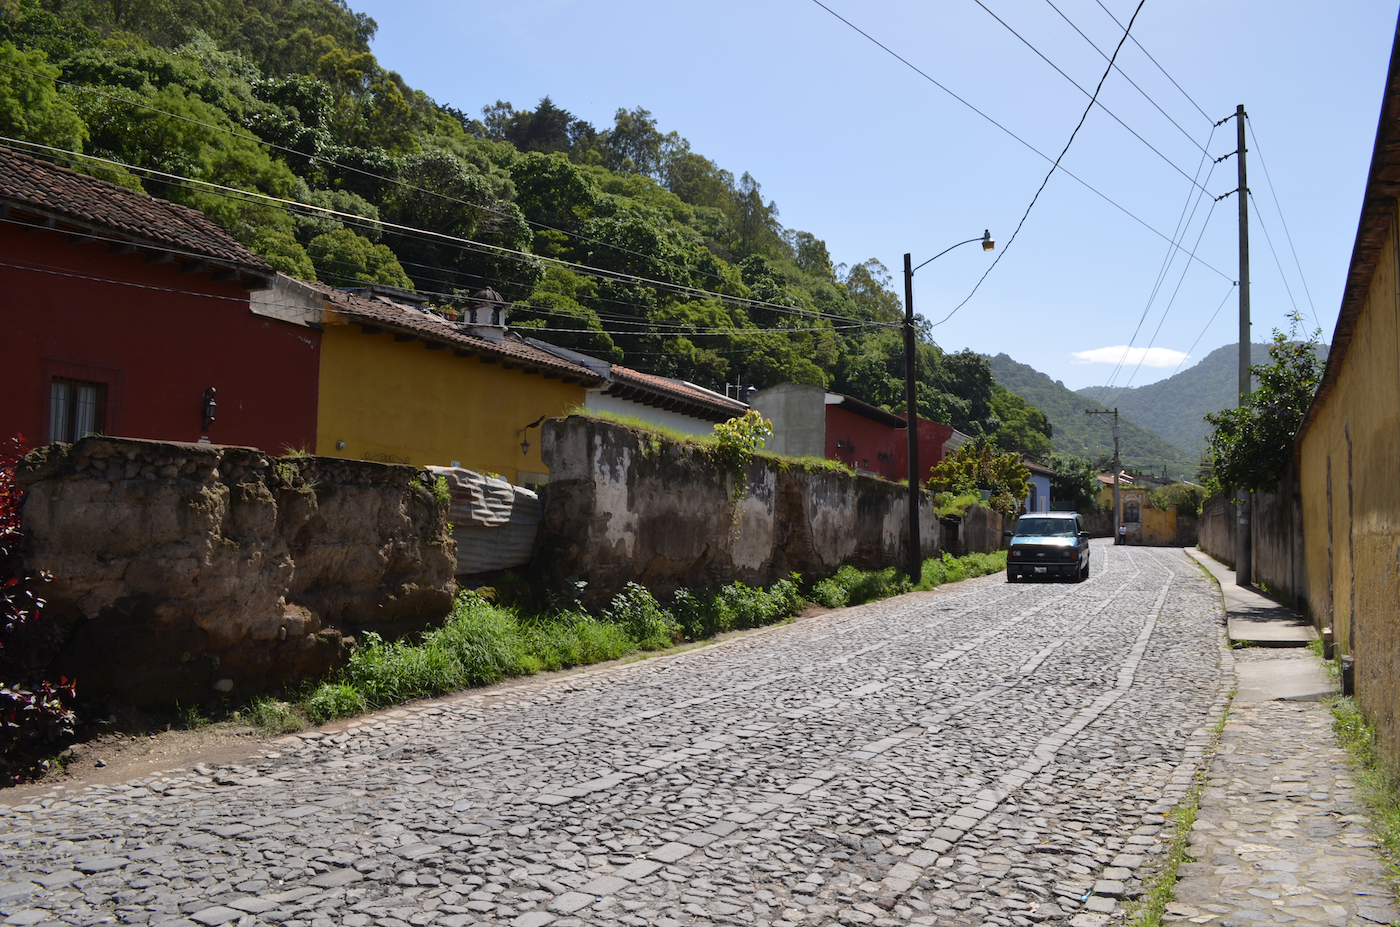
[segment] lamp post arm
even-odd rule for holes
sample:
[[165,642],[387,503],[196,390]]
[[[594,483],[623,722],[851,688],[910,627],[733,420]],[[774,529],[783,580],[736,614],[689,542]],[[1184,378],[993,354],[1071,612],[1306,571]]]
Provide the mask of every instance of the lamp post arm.
[[910,277],[919,269],[959,246],[978,241],[985,240],[979,237],[957,243],[953,245],[931,258],[908,271]]

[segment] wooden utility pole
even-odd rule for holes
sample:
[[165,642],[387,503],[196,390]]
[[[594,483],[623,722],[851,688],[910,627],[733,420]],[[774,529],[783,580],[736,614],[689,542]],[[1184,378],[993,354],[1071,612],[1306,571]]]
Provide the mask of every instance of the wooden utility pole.
[[[1236,110],[1237,131],[1239,244],[1239,315],[1238,406],[1243,408],[1251,388],[1252,337],[1250,315],[1248,221],[1248,192],[1246,165],[1245,108],[1241,103]],[[1251,492],[1237,489],[1238,511],[1235,572],[1237,585],[1248,586],[1252,580]]]
[[913,583],[918,584],[922,578],[922,559],[920,529],[920,502],[918,442],[918,417],[916,383],[916,345],[914,316],[912,302],[912,277],[911,254],[905,253],[904,258],[904,273],[906,310],[904,324],[905,369],[907,414],[909,518],[908,527],[908,574]]

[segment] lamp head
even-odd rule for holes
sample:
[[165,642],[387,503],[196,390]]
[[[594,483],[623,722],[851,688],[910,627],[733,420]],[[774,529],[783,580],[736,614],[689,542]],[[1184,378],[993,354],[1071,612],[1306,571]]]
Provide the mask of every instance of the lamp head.
[[982,240],[982,249],[989,252],[994,250],[995,244],[990,235],[989,230],[984,230],[984,236]]

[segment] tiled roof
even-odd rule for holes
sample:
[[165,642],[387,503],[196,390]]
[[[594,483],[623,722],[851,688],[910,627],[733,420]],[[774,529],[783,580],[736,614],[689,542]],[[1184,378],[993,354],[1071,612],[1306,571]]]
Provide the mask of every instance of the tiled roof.
[[474,356],[501,361],[507,369],[514,367],[592,386],[603,382],[599,376],[587,368],[567,361],[508,335],[500,343],[470,334],[459,324],[434,313],[383,298],[347,292],[322,284],[301,282],[321,293],[333,311],[358,324],[369,334],[388,332],[403,340],[421,340],[430,346],[440,345],[444,349],[450,348],[459,356]]
[[648,374],[618,365],[612,364],[609,376],[611,383],[603,393],[715,422],[723,422],[746,413],[749,407],[745,404],[684,381]]
[[10,218],[18,212],[44,226],[70,232],[87,232],[98,238],[109,238],[153,250],[172,252],[173,257],[212,261],[229,268],[246,271],[263,278],[271,278],[272,268],[261,258],[251,253],[201,212],[103,181],[38,159],[0,145],[0,218]]

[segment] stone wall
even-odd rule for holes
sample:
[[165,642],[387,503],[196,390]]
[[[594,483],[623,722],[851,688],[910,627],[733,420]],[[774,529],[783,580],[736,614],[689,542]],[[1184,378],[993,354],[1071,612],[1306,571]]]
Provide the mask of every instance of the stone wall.
[[1237,508],[1226,494],[1221,493],[1210,497],[1203,503],[1198,532],[1198,542],[1201,549],[1215,559],[1233,568],[1236,560],[1236,534],[1238,514]]
[[52,671],[77,679],[82,698],[112,693],[140,704],[168,704],[176,698],[202,700],[223,691],[243,695],[319,676],[343,659],[347,631],[384,622],[401,624],[445,616],[455,594],[455,548],[442,510],[414,467],[315,457],[272,458],[256,449],[90,437],[76,444],[40,448],[26,457],[18,477],[27,490],[23,519],[30,562],[55,576],[45,592],[49,611],[66,629],[69,638]]
[[[742,495],[733,493],[734,477],[715,464],[707,450],[595,419],[576,416],[544,423],[541,449],[551,473],[537,559],[556,583],[571,578],[586,580],[585,602],[604,603],[629,581],[640,582],[662,597],[681,587],[703,588],[737,580],[753,585],[772,582],[794,571],[816,576],[848,563],[868,569],[904,564],[907,547],[907,489],[895,483],[820,469],[812,470],[760,455],[747,467]],[[921,544],[925,557],[937,553],[938,525],[930,502],[921,506]]]
[[1300,496],[1294,489],[1293,471],[1290,465],[1280,481],[1277,493],[1254,492],[1251,516],[1252,562],[1252,580],[1264,584],[1277,595],[1290,602],[1296,610],[1306,609],[1306,573],[1303,562],[1302,509]]

